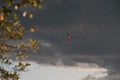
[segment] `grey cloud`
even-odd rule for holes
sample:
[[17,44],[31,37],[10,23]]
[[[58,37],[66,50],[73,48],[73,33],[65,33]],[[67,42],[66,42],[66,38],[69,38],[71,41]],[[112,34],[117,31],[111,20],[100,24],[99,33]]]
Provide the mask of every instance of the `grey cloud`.
[[89,75],[82,79],[83,80],[119,80],[120,78],[120,74],[115,74],[117,75],[114,75],[102,77],[97,78],[92,75]]
[[[78,1],[70,0],[62,0],[59,4],[53,0],[54,1],[48,2],[50,4],[48,8],[46,10],[36,13],[36,16],[32,23],[36,24],[41,31],[34,35],[32,35],[38,39],[43,39],[50,42],[52,44],[56,46],[53,48],[42,48],[40,52],[38,53],[36,57],[46,63],[56,64],[57,61],[61,60],[64,65],[72,66],[79,62],[91,63],[95,63],[99,64],[99,65],[107,68],[110,70],[109,75],[113,73],[120,73],[119,63],[120,59],[119,55],[120,51],[119,49],[120,37],[119,39],[120,33],[120,22],[119,24],[120,18],[120,14],[119,8],[120,8],[119,4],[119,0],[76,0]],[[68,32],[71,34],[71,40],[69,41],[66,40],[66,36]],[[56,57],[56,51],[58,51],[57,55]]]
[[[36,32],[33,34],[29,34],[34,38],[39,40],[43,40],[48,43],[49,43],[53,46],[51,47],[46,47],[42,45],[40,45],[40,51],[36,54],[29,54],[29,60],[33,60],[38,62],[39,63],[44,63],[48,64],[57,65],[62,64],[68,66],[76,66],[78,62],[79,63],[93,63],[97,64],[101,67],[105,67],[105,68],[109,69],[108,74],[109,76],[114,75],[120,73],[119,63],[120,59],[120,48],[120,30],[120,22],[119,24],[120,19],[119,0],[68,0],[44,0],[46,1],[44,5],[44,6],[48,6],[46,10],[36,11],[33,13],[35,16],[33,20],[29,22],[29,20],[28,19],[22,20],[23,25],[24,24],[29,23],[30,27],[32,23],[34,25],[40,30]],[[69,41],[66,40],[67,33],[71,33],[71,40]],[[110,77],[111,78],[106,77],[107,78],[106,80],[110,79],[112,80],[114,78]]]
[[93,75],[89,75],[84,78],[81,80],[97,80],[96,77],[92,76]]

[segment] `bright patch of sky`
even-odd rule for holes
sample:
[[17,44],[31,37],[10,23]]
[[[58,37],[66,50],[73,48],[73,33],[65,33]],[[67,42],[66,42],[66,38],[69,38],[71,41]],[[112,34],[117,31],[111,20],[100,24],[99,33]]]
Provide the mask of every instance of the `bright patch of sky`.
[[99,68],[84,68],[79,66],[78,68],[76,67],[64,67],[66,66],[61,67],[57,67],[45,65],[40,65],[34,62],[30,62],[31,64],[32,65],[28,68],[29,70],[29,71],[22,73],[21,76],[20,80],[80,80],[85,77],[89,75],[92,75],[96,77],[97,78],[107,76],[107,69],[98,67]]

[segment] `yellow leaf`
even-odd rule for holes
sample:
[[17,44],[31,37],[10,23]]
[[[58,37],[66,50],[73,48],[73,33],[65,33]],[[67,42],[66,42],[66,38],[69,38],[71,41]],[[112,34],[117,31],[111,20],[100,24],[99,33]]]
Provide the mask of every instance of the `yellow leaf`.
[[32,48],[36,48],[37,46],[37,41],[35,40],[29,39],[31,49]]
[[6,27],[7,31],[10,32],[12,31],[10,27]]
[[30,14],[29,17],[31,20],[33,18],[33,14]]
[[20,49],[21,48],[18,44],[17,48]]
[[18,19],[18,16],[15,12],[13,15],[14,19]]
[[41,9],[44,7],[41,5],[39,5],[38,8]]
[[20,57],[22,54],[23,56],[23,52],[19,52]]
[[14,23],[14,27],[22,25],[20,23],[20,22],[21,21],[17,21]]
[[17,34],[20,36],[22,36],[22,32],[18,31],[17,30]]

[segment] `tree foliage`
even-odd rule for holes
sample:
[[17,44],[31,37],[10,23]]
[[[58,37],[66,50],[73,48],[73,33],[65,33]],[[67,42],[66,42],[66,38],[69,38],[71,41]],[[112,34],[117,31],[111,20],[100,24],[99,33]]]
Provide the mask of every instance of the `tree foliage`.
[[[30,65],[29,63],[24,63],[20,60],[23,60],[27,58],[26,54],[25,53],[38,50],[39,49],[38,46],[38,42],[36,40],[30,39],[29,38],[28,43],[24,42],[24,37],[25,27],[23,26],[22,25],[19,19],[20,19],[19,15],[17,14],[17,10],[21,7],[27,7],[25,6],[29,4],[32,5],[32,6],[40,9],[42,8],[41,4],[42,0],[4,0],[4,5],[1,6],[0,11],[0,65],[4,65],[5,66],[0,66],[0,78],[3,80],[18,80],[19,78],[18,70],[19,71],[24,71],[26,67]],[[5,55],[11,54],[9,55],[13,55],[13,53],[17,54],[15,56],[16,60],[19,60],[18,63],[11,67],[12,70],[8,70],[4,67],[8,67],[8,68],[12,65],[13,65],[12,59],[11,59],[7,56]],[[27,12],[25,11],[23,11],[22,15],[23,17],[27,16]],[[32,27],[30,28],[30,32],[34,32],[36,28]],[[33,14],[30,13],[29,16],[30,20],[31,19],[33,18]]]

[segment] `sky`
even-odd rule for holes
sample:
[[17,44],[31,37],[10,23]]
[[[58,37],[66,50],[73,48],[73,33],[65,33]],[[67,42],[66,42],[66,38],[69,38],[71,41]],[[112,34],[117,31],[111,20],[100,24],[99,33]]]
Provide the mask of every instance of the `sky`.
[[[119,6],[120,1],[118,0],[43,0],[43,9],[41,10],[35,9],[30,6],[25,7],[27,8],[22,8],[18,11],[21,13],[25,10],[29,12],[34,14],[34,17],[31,21],[27,18],[21,19],[23,25],[31,26],[34,25],[36,29],[36,33],[29,33],[25,35],[25,39],[32,37],[33,39],[37,39],[40,43],[40,51],[34,54],[28,54],[29,56],[27,60],[30,61],[35,62],[36,65],[39,65],[46,64],[44,69],[42,66],[42,72],[41,70],[39,74],[39,67],[37,70],[38,74],[38,77],[43,74],[48,74],[48,78],[49,76],[49,72],[50,70],[52,74],[57,74],[58,76],[59,71],[64,73],[68,76],[72,74],[74,75],[73,80],[120,80],[120,63],[119,65],[120,57],[120,30],[120,4]],[[88,71],[85,76],[80,76],[79,79],[76,79],[78,74],[85,75],[84,74],[84,70],[80,69],[81,71],[73,73],[71,70],[67,71],[68,68],[73,69],[74,67],[81,68],[87,67]],[[108,75],[97,78],[96,79],[96,75],[93,75],[94,73],[95,72],[90,69],[93,68],[97,68],[99,71],[96,73],[101,73],[101,68],[106,70],[108,70],[104,72]],[[71,36],[71,40],[69,41],[66,40],[66,37],[69,32]],[[68,77],[64,77],[60,80],[70,80]],[[48,80],[55,80],[57,79],[53,76]],[[59,68],[59,67],[66,68],[61,70]],[[32,72],[24,74],[26,75],[32,73]],[[89,70],[92,72],[92,75],[88,73],[90,73]],[[51,68],[51,66],[57,67],[55,68]],[[31,70],[35,71],[32,67]],[[54,71],[54,70],[58,71],[58,73]],[[66,72],[70,72],[71,73],[66,73]],[[45,79],[43,80],[47,80],[49,79]],[[62,76],[62,73],[61,74],[60,76]],[[82,74],[81,73],[82,70]]]
[[[103,77],[107,75],[107,69],[103,68],[95,67],[90,68],[92,67],[88,66],[86,68],[80,67],[71,67],[61,66],[61,67],[59,66],[55,67],[57,66],[40,65],[34,62],[28,62],[32,64],[31,65],[29,68],[26,69],[29,70],[23,73],[21,73],[21,75],[20,80],[25,80],[27,79],[32,80],[36,79],[37,80],[43,79],[44,80],[84,80],[85,77],[88,77],[94,79],[92,78],[100,79],[98,78]],[[81,64],[84,65],[86,64]]]

